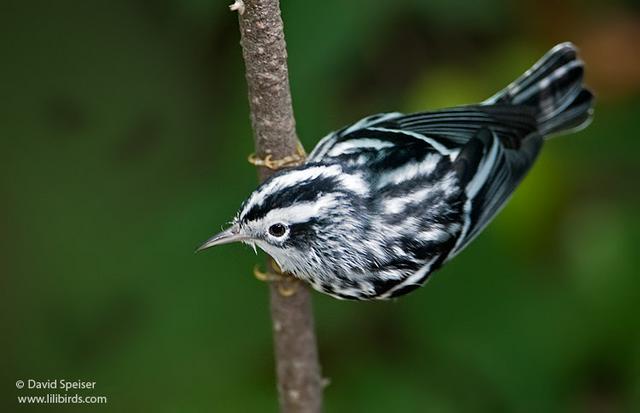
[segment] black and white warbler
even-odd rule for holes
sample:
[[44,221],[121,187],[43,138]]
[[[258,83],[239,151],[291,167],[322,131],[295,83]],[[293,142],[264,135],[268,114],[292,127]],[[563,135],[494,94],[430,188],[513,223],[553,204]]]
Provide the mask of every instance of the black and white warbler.
[[583,62],[577,58],[575,45],[564,43],[554,47],[523,75],[504,89],[482,103],[414,114],[387,113],[370,116],[327,136],[320,141],[303,165],[277,173],[258,187],[242,205],[230,228],[206,241],[200,249],[236,241],[259,247],[271,256],[283,270],[306,282],[319,291],[341,299],[387,299],[405,294],[424,284],[430,274],[456,255],[472,241],[501,209],[533,164],[546,138],[586,127],[591,119],[593,94],[583,86]]

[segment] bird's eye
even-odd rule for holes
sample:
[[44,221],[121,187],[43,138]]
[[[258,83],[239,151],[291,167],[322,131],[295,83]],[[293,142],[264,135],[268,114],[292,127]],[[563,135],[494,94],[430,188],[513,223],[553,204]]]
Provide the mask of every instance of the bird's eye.
[[278,238],[284,236],[286,232],[286,228],[283,224],[277,223],[272,225],[271,225],[268,230],[271,235]]

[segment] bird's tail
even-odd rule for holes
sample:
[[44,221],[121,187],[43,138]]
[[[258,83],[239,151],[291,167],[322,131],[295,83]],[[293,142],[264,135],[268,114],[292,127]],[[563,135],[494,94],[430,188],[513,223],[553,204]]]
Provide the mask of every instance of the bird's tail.
[[577,56],[577,48],[571,43],[567,42],[556,45],[520,77],[505,88],[484,102],[484,104],[507,104],[528,106],[533,108],[539,127],[540,134],[546,135],[566,133],[584,128],[589,124],[592,116],[593,95],[583,84],[584,64]]

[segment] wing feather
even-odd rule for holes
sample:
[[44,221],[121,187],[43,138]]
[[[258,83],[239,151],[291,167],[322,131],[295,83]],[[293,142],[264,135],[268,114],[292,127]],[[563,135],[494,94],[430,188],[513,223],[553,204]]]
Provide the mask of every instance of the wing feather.
[[[517,186],[525,176],[538,154],[543,142],[542,136],[537,134],[531,134],[523,140],[519,149],[509,149],[504,146],[495,132],[482,128],[476,135],[461,151],[460,155],[454,163],[454,168],[457,172],[465,189],[466,198],[463,214],[464,225],[459,239],[447,258],[452,258],[474,239],[487,225],[506,203]],[[482,137],[486,133],[490,133],[490,138]]]
[[309,162],[341,161],[358,157],[358,165],[369,169],[390,182],[410,174],[401,167],[404,163],[417,162],[425,163],[430,153],[454,161],[451,166],[457,173],[460,187],[464,189],[463,228],[447,259],[452,258],[474,239],[504,205],[532,165],[543,143],[543,137],[538,133],[534,109],[524,106],[496,104],[463,106],[431,112],[411,114],[389,113],[369,117],[325,137],[310,154]]
[[[522,139],[536,130],[537,126],[533,110],[525,106],[497,105],[490,106],[480,105],[470,105],[430,112],[418,113],[405,115],[400,113],[386,113],[368,117],[324,137],[309,155],[309,162],[316,162],[339,156],[344,153],[335,149],[338,144],[348,148],[351,154],[357,153],[358,149],[371,150],[371,142],[358,146],[357,142],[351,145],[343,145],[348,141],[366,138],[378,131],[392,132],[394,144],[411,143],[421,143],[442,152],[443,147],[448,150],[458,150],[470,140],[481,127],[490,128],[506,147],[517,147]],[[379,140],[381,134],[377,134]]]

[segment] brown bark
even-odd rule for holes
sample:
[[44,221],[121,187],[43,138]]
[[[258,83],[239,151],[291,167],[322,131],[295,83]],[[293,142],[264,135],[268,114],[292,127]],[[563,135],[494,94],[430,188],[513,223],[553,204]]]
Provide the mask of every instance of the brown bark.
[[[262,158],[269,154],[276,160],[295,154],[299,143],[296,133],[289,85],[286,47],[278,0],[245,0],[236,2],[239,18],[243,56],[245,64],[252,125],[257,156]],[[322,405],[322,383],[315,334],[310,292],[305,284],[296,283],[294,295],[284,296],[277,281],[270,285],[271,311],[280,407],[282,412],[320,412]],[[259,177],[261,183],[274,172],[260,166]],[[289,288],[291,284],[285,281],[285,287]]]

